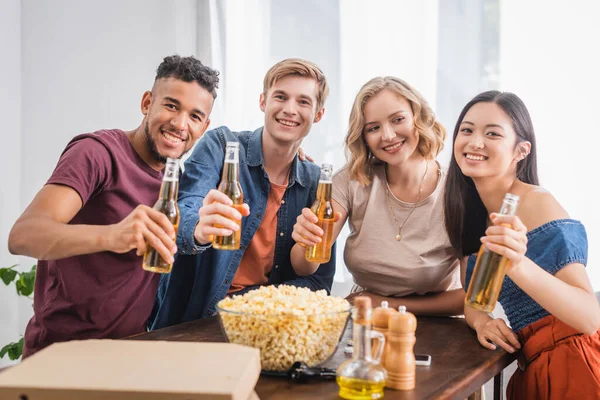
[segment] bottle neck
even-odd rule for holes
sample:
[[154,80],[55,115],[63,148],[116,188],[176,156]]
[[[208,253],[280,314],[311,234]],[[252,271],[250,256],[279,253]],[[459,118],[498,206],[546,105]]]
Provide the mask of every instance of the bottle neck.
[[178,189],[179,183],[178,179],[163,179],[160,190],[159,199],[164,200],[168,200],[177,201]]
[[332,184],[331,180],[327,181],[320,180],[318,185],[317,194],[317,199],[322,200],[328,201],[331,199],[332,191]]
[[163,200],[177,200],[179,177],[179,164],[177,159],[168,158],[166,164],[160,191],[159,198]]
[[369,325],[363,325],[363,324],[354,322],[353,327],[353,359],[357,360],[360,359],[370,361],[372,360],[371,353],[371,338],[370,333],[371,329]]
[[516,214],[517,208],[517,203],[504,201],[500,210],[499,214],[504,215],[509,215],[511,216]]
[[232,182],[239,181],[239,163],[237,162],[233,162],[225,161],[223,170],[222,175],[222,181],[227,182]]

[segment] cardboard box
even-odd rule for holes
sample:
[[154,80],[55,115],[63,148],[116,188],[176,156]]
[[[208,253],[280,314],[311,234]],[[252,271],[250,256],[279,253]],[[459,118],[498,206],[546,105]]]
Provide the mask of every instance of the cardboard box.
[[257,399],[254,389],[259,377],[261,368],[259,349],[228,343],[209,343],[123,340],[86,340],[54,344],[30,357],[19,364],[0,373],[0,399],[5,400],[156,400],[160,399],[189,400],[218,400],[225,399],[240,400]]

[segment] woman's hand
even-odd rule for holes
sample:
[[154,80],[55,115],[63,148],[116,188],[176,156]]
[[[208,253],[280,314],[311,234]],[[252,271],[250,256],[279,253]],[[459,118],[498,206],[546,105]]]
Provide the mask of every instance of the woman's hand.
[[524,261],[527,248],[527,229],[520,219],[516,216],[501,215],[493,212],[490,216],[493,226],[488,227],[485,232],[486,236],[482,237],[481,241],[489,250],[506,257],[510,260],[511,267],[517,267]]
[[[292,238],[295,242],[304,247],[311,247],[316,245],[322,241],[322,237],[324,233],[322,229],[317,225],[318,221],[318,217],[308,208],[304,208],[301,214],[297,217],[297,221],[293,228]],[[342,216],[341,213],[337,212],[336,211],[334,221],[338,222]],[[329,244],[333,246],[333,243]]]
[[518,338],[514,332],[508,327],[503,319],[496,318],[498,319],[489,319],[475,327],[478,339],[481,344],[488,349],[495,350],[497,345],[501,347],[508,352],[512,353],[521,348]]

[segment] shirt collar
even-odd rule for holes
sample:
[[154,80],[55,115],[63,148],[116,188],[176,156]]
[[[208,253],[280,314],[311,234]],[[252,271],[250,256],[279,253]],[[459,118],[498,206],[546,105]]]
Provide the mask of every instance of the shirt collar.
[[[264,162],[262,150],[262,139],[263,127],[256,129],[251,135],[249,139],[246,157],[248,165],[253,167],[260,166],[264,166]],[[294,158],[290,172],[288,187],[292,186],[296,181],[302,186],[307,188],[310,184],[310,177],[308,167],[309,162],[307,160],[303,162],[299,160],[297,154]]]

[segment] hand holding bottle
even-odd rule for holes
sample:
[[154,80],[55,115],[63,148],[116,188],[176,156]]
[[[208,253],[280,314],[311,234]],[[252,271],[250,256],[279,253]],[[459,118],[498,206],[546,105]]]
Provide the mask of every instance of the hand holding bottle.
[[525,257],[528,242],[527,235],[527,229],[520,219],[514,215],[504,215],[493,213],[489,215],[493,225],[486,230],[486,236],[481,238],[481,242],[490,250],[507,258],[510,262],[509,268],[519,266]]
[[[293,228],[292,237],[294,241],[304,247],[314,246],[321,242],[324,233],[322,228],[319,227],[318,222],[318,218],[315,213],[312,212],[310,208],[304,208],[301,214],[297,217],[297,221]],[[340,212],[335,212],[334,217],[334,222],[340,220],[342,216]]]
[[106,250],[118,253],[125,253],[135,248],[137,256],[142,256],[147,250],[149,245],[155,248],[165,260],[170,260],[172,263],[173,255],[177,249],[174,241],[175,231],[173,225],[164,214],[145,205],[138,205],[128,216],[118,223],[113,225],[108,225],[109,231],[105,238],[107,243]]
[[203,205],[199,210],[199,221],[195,229],[194,234],[196,242],[202,245],[208,244],[212,240],[212,236],[227,236],[240,229],[240,224],[234,221],[241,221],[242,217],[248,216],[250,212],[248,205],[245,204],[238,210],[232,206],[233,202],[227,195],[213,188],[203,200]]

